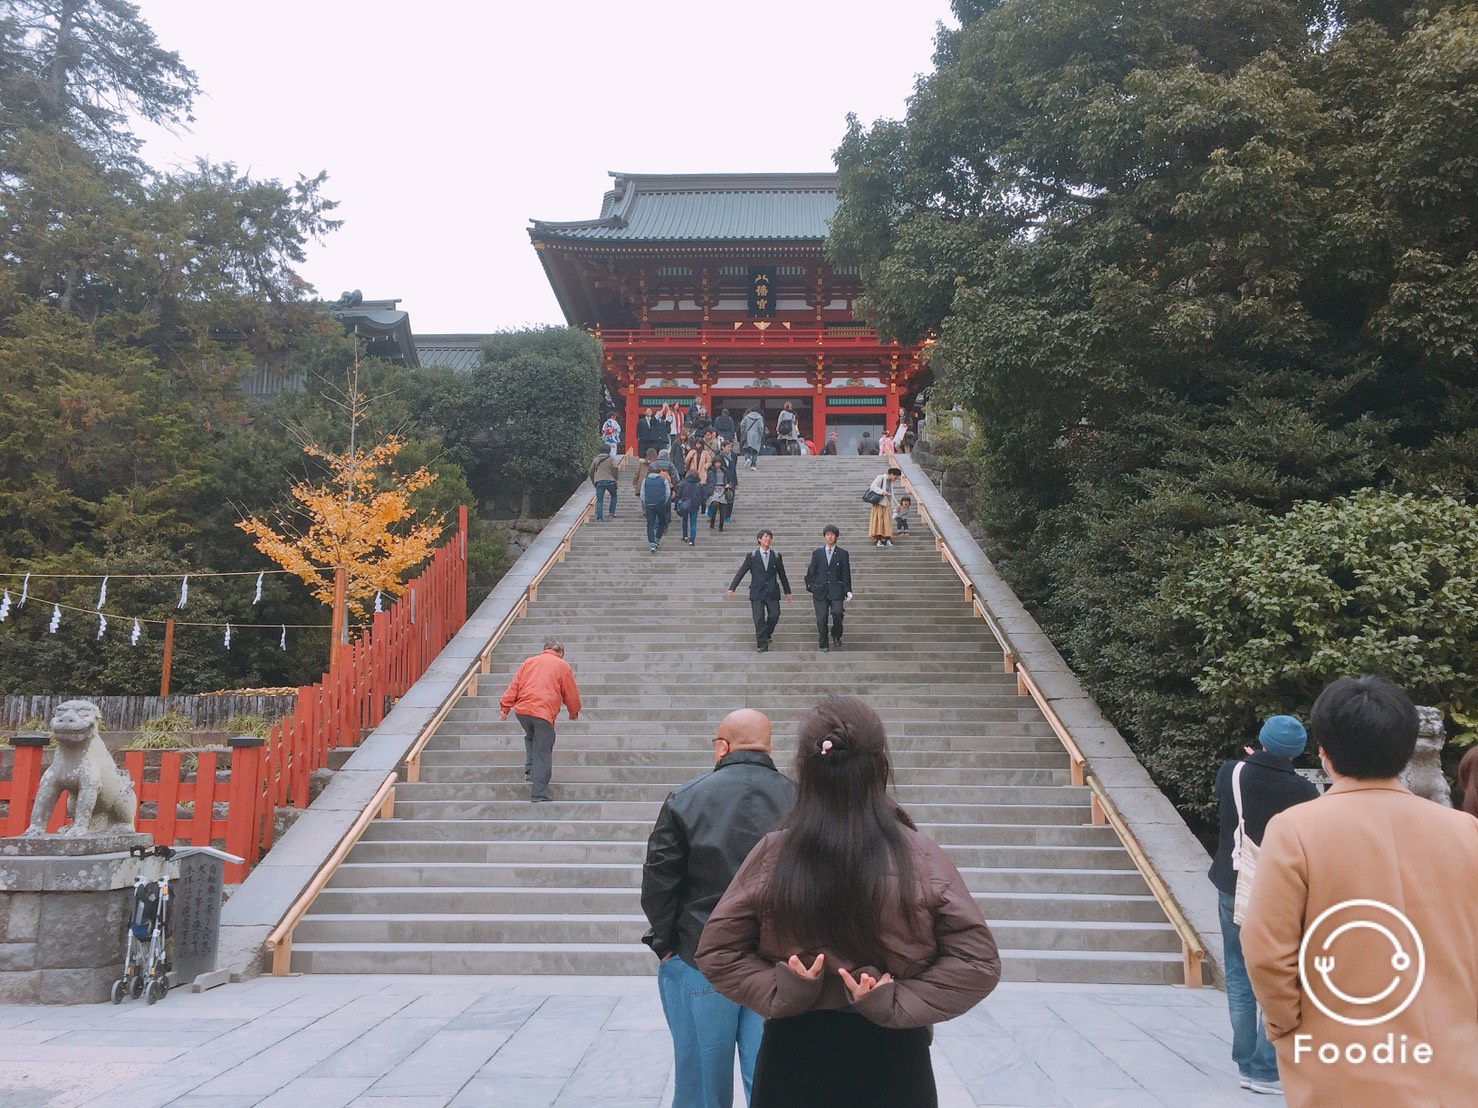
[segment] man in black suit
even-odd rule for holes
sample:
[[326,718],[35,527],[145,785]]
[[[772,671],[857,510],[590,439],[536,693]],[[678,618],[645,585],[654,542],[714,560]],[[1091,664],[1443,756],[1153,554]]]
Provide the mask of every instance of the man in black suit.
[[659,451],[668,448],[668,425],[653,415],[650,407],[642,407],[640,417],[636,423],[637,451],[639,456],[644,456],[649,449]]
[[838,545],[839,529],[833,524],[828,524],[823,531],[824,545],[814,550],[805,575],[805,586],[812,596],[819,639],[819,649],[829,651],[828,632],[828,615],[830,618],[830,644],[841,646],[844,623],[844,602],[851,599],[852,582],[849,552]]
[[786,602],[794,602],[781,555],[770,549],[773,538],[772,531],[765,529],[757,533],[758,548],[747,553],[727,592],[727,596],[731,598],[746,574],[750,575],[749,596],[756,633],[757,651],[767,652],[780,615],[780,600],[782,589]]

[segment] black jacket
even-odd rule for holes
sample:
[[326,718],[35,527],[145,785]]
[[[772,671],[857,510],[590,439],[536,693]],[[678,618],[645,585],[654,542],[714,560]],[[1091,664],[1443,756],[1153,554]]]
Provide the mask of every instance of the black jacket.
[[852,579],[849,553],[838,545],[833,549],[832,560],[828,565],[825,545],[813,551],[805,576],[805,586],[815,600],[843,600],[852,590]]
[[735,435],[735,424],[733,418],[726,414],[720,414],[712,420],[712,429],[725,440],[732,440]]
[[[1245,759],[1246,767],[1241,774],[1241,790],[1246,830],[1253,842],[1260,845],[1268,822],[1274,815],[1297,804],[1317,798],[1320,794],[1317,786],[1297,773],[1290,759],[1261,750]],[[1220,892],[1235,895],[1236,875],[1231,863],[1237,814],[1232,788],[1232,771],[1240,759],[1232,759],[1223,764],[1217,773],[1215,785],[1220,817],[1220,840],[1208,876]]]
[[771,758],[759,751],[734,751],[719,761],[714,770],[676,787],[665,801],[649,839],[642,880],[642,906],[651,926],[642,939],[660,958],[673,951],[690,965],[695,965],[695,953],[704,928],[714,908],[749,853],[791,807],[795,793],[794,784],[777,770]]
[[644,456],[646,449],[667,449],[669,444],[669,429],[667,424],[654,416],[637,419],[636,428],[638,448]]
[[772,548],[769,552],[767,569],[760,561],[758,548],[749,551],[729,587],[729,591],[735,591],[746,574],[750,575],[749,596],[750,601],[780,598],[782,590],[787,597],[792,593],[781,555]]
[[724,482],[731,488],[737,489],[739,483],[738,476],[738,467],[739,455],[731,450],[727,455],[721,451],[715,456],[715,465],[722,473]]

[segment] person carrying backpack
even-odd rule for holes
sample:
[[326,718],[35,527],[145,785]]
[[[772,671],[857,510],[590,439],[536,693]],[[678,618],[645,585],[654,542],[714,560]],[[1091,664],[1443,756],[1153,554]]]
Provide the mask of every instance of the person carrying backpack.
[[781,452],[788,455],[798,454],[798,423],[790,401],[786,401],[782,410],[777,417],[776,434],[779,441]]
[[751,408],[741,419],[738,429],[738,434],[744,456],[748,461],[752,470],[757,468],[757,460],[763,445],[764,429],[764,418],[757,409]]
[[640,496],[647,522],[647,534],[650,551],[656,552],[671,518],[672,485],[667,470],[652,467],[643,479],[640,488]]
[[705,497],[704,483],[696,473],[690,472],[679,484],[675,493],[675,505],[680,516],[682,527],[682,540],[691,546],[696,546],[697,520],[703,509]]

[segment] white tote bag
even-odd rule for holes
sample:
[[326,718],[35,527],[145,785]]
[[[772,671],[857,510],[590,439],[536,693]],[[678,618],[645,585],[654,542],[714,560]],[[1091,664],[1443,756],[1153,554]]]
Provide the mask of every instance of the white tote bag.
[[1244,923],[1260,847],[1247,835],[1240,784],[1240,777],[1245,763],[1239,762],[1233,769],[1232,788],[1237,814],[1237,822],[1232,853],[1232,865],[1237,875],[1234,901],[1233,922],[1239,926]]

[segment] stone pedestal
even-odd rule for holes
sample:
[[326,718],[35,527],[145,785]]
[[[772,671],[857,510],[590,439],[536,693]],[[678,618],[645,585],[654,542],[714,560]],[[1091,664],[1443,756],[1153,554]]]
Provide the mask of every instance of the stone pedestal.
[[0,837],[0,1003],[84,1003],[108,1001],[111,983],[121,976],[125,925],[131,908],[133,881],[143,865],[158,863],[129,856],[130,848],[153,846],[152,836],[128,832],[93,836]]

